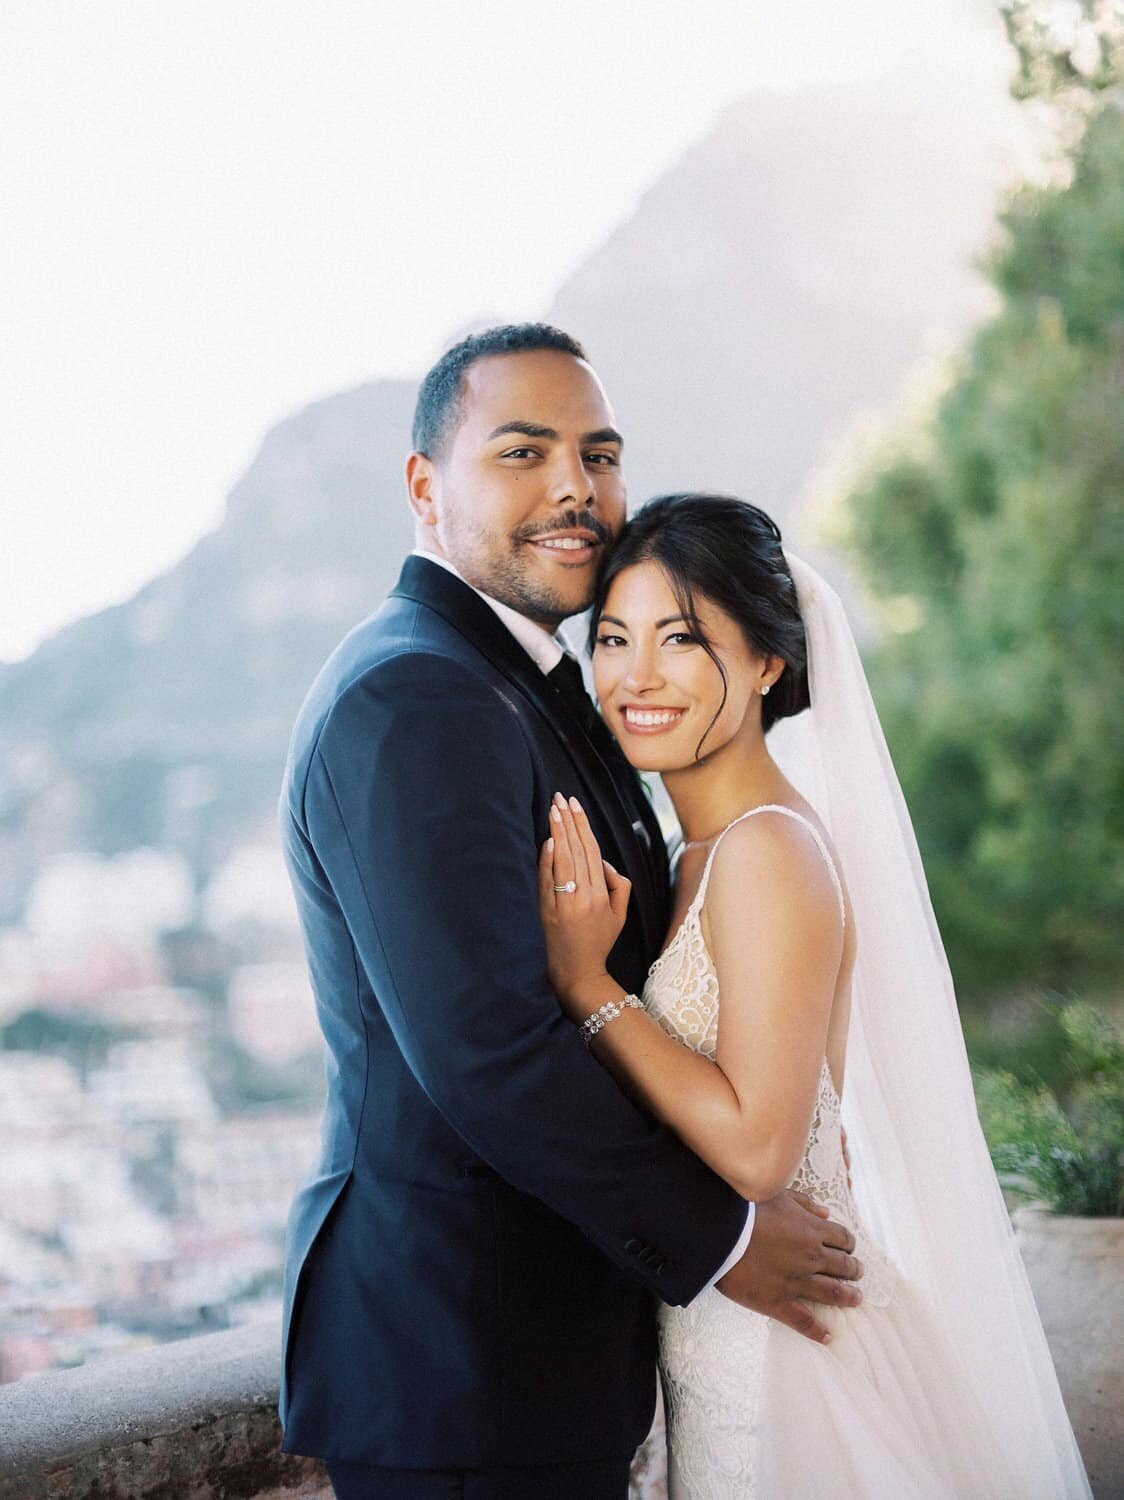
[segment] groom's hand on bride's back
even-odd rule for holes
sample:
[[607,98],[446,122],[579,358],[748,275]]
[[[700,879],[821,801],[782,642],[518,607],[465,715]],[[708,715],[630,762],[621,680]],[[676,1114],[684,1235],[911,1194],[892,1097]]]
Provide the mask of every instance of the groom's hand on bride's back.
[[832,1221],[825,1210],[804,1194],[789,1190],[758,1206],[750,1243],[743,1257],[716,1283],[719,1291],[741,1305],[775,1319],[815,1342],[828,1343],[831,1335],[804,1303],[811,1302],[835,1308],[855,1307],[862,1300],[856,1282],[863,1270],[854,1256],[855,1238],[848,1229]]

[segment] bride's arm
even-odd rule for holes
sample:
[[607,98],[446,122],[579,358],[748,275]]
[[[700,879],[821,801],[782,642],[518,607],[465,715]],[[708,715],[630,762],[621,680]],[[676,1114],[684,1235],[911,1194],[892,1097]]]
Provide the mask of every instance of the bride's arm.
[[[812,837],[790,819],[755,818],[730,829],[714,859],[704,918],[722,997],[717,1062],[712,1062],[674,1040],[645,1012],[631,1008],[599,1030],[592,1042],[594,1052],[619,1082],[745,1198],[760,1202],[777,1195],[791,1179],[804,1150],[819,1083],[834,987],[842,952],[843,936],[835,887]],[[545,867],[552,885],[580,875],[579,892],[543,899],[552,980],[566,1011],[579,1021],[624,993],[603,968],[605,919],[599,905],[610,898],[603,877],[599,887],[600,853],[583,813],[568,808],[554,825],[556,853]],[[570,850],[572,876],[562,864]]]

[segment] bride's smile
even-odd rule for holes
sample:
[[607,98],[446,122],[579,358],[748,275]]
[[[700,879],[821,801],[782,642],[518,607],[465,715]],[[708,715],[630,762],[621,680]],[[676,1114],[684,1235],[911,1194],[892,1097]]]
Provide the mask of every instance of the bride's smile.
[[653,734],[666,731],[682,719],[687,710],[680,708],[664,708],[653,705],[633,704],[626,703],[622,708],[624,729],[629,733]]

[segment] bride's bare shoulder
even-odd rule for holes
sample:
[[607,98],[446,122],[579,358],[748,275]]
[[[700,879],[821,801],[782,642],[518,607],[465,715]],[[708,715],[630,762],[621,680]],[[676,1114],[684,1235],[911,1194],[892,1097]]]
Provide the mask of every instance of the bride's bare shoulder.
[[743,901],[755,900],[769,906],[781,905],[810,914],[816,910],[839,914],[839,896],[819,839],[823,840],[834,859],[827,833],[807,804],[788,807],[786,812],[765,808],[728,829],[715,853],[707,897],[713,912],[738,911]]

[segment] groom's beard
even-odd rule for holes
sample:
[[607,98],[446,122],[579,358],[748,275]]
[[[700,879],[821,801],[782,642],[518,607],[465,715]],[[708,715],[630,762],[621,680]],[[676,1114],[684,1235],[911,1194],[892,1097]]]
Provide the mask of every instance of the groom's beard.
[[[586,611],[593,601],[597,578],[615,538],[613,531],[597,515],[570,509],[548,526],[539,525],[524,528],[511,535],[502,561],[497,562],[482,591],[546,628],[554,630],[565,620]],[[588,585],[580,599],[566,598],[539,573],[537,562],[524,551],[525,544],[543,539],[557,533],[574,530],[588,531],[598,540],[599,556],[589,570]]]

